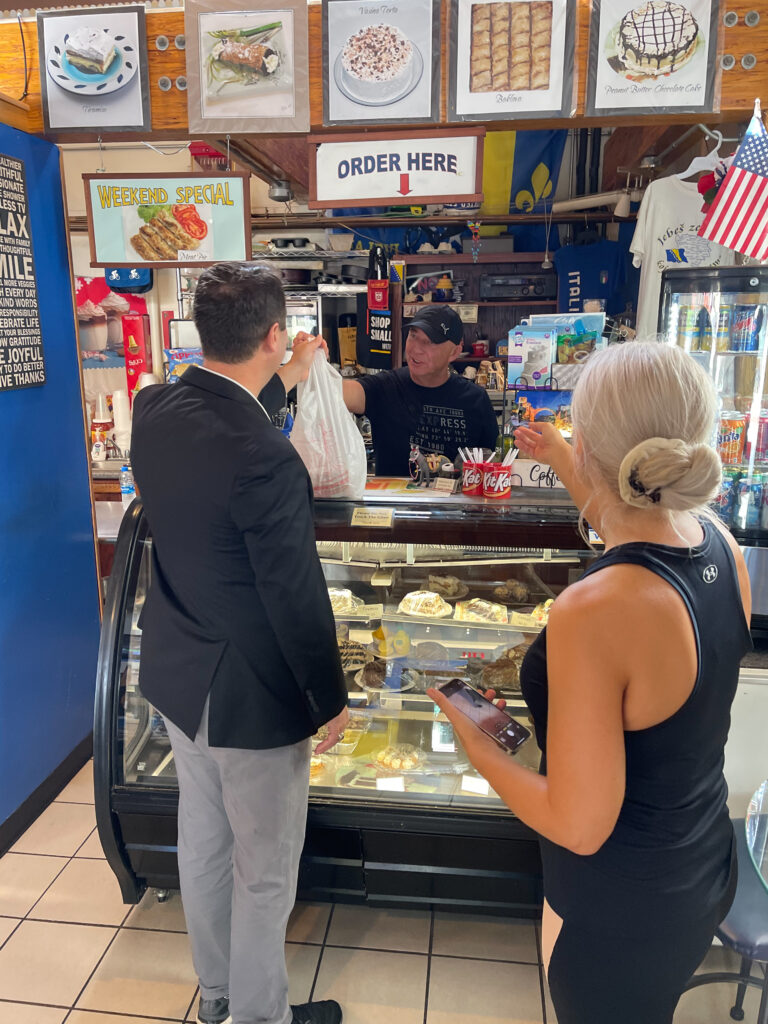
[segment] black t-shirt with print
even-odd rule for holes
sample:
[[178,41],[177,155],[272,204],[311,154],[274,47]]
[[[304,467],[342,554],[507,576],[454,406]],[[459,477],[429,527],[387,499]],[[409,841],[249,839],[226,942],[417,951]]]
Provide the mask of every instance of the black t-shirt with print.
[[444,454],[451,460],[455,459],[459,446],[494,448],[498,437],[498,424],[489,398],[485,390],[469,380],[453,374],[446,383],[437,387],[424,387],[413,382],[407,366],[398,369],[364,376],[360,381],[366,396],[365,414],[370,418],[376,461],[376,474],[380,476],[407,476],[409,472],[408,461],[412,443],[423,451]]

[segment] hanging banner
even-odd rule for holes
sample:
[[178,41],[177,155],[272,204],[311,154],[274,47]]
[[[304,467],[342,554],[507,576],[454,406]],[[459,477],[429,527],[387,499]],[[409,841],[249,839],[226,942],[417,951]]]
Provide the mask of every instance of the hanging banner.
[[46,379],[42,339],[39,315],[38,294],[29,218],[28,198],[24,163],[20,159],[0,154],[0,391],[43,385]]
[[310,209],[323,208],[465,201],[482,201],[482,169],[484,129],[463,129],[454,133],[449,130],[419,133],[399,137],[383,133],[335,136],[310,136]]
[[134,267],[143,263],[171,267],[180,267],[192,264],[209,265],[224,261],[243,261],[251,258],[250,197],[247,174],[206,175],[136,174],[114,175],[98,173],[84,175],[92,267]]

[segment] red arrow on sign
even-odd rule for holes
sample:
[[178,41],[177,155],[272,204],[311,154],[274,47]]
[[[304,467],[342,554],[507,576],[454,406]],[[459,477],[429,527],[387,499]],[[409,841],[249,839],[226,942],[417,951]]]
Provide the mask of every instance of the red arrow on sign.
[[399,194],[406,195],[412,191],[409,186],[409,174],[400,174],[400,185]]

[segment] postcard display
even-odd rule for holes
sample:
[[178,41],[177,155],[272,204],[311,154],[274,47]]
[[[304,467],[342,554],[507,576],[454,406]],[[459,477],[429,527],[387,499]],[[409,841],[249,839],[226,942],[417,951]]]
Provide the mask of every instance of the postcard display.
[[573,99],[573,80],[575,25],[575,0],[495,0],[488,2],[457,0],[451,14],[449,106],[449,120],[465,121],[571,116],[575,113]]
[[186,0],[185,21],[189,127],[191,131],[243,133],[252,132],[306,132],[309,128],[308,29],[306,0],[283,0],[277,3],[266,0],[251,0],[246,9],[236,0]]
[[133,6],[38,12],[37,19],[41,88],[45,130],[57,132],[78,131],[150,131],[151,127],[145,17],[144,5]]
[[720,76],[717,63],[719,3],[715,0],[593,0],[590,35],[589,68],[586,111],[587,115],[707,112],[719,110]]
[[410,0],[406,3],[374,2],[361,6],[357,0],[323,0],[324,120],[325,125],[433,122],[439,120],[441,51],[440,40],[440,0]]

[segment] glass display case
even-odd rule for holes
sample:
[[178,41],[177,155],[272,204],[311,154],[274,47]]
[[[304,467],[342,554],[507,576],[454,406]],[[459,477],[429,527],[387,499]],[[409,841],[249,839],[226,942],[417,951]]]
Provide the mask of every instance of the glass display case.
[[[528,713],[519,693],[521,657],[546,620],[548,602],[583,571],[593,554],[578,534],[575,509],[562,503],[549,506],[471,504],[447,497],[441,502],[419,495],[366,501],[316,503],[317,544],[334,610],[338,640],[349,691],[350,724],[341,743],[311,762],[308,828],[299,884],[300,895],[313,899],[362,900],[403,906],[461,904],[519,914],[537,913],[540,902],[540,872],[537,842],[471,767],[449,723],[426,694],[428,687],[457,676],[480,688],[492,687],[507,699],[512,715],[530,728]],[[137,900],[146,884],[166,888],[178,885],[175,860],[177,788],[173,756],[163,720],[140,694],[141,610],[150,581],[152,537],[138,500],[124,519],[118,540],[103,629],[95,728],[97,816],[102,843],[127,901]],[[538,768],[538,749],[532,736],[516,755],[521,763]],[[351,525],[360,510],[377,509],[385,527]]]
[[715,509],[743,546],[753,588],[753,628],[764,634],[768,627],[768,389],[766,385],[768,317],[768,267],[744,266],[728,268],[693,268],[665,270],[662,277],[659,329],[668,342],[682,346],[712,377],[718,396],[718,425],[713,439],[723,464],[723,484]]

